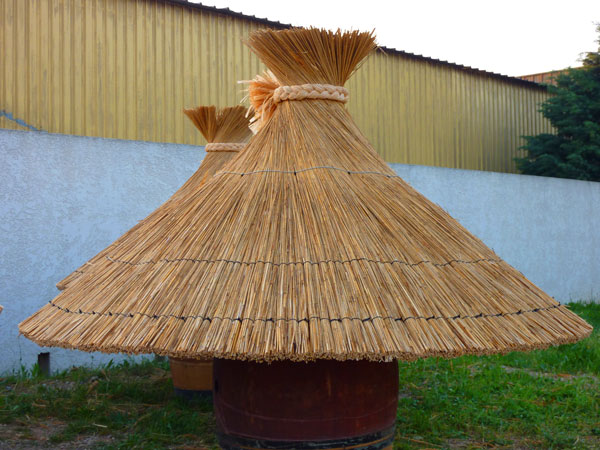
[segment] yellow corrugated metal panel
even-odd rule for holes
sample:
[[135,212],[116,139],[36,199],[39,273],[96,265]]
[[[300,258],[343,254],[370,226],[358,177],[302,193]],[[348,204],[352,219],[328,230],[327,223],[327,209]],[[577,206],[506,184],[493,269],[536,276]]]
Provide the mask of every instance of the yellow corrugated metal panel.
[[[241,42],[251,31],[265,26],[256,21],[160,0],[0,0],[0,93],[1,127],[23,129],[23,124],[50,132],[103,137],[194,144],[203,144],[201,137],[181,112],[182,108],[203,104],[230,105],[239,103],[243,95],[237,81],[250,78],[263,69],[261,63]],[[351,94],[349,107],[359,126],[387,161],[483,170],[514,171],[513,160],[522,141],[520,137],[550,130],[549,125],[536,110],[548,94],[544,91],[491,76],[392,52],[379,52],[370,57],[348,84]]]
[[[250,78],[263,69],[258,60],[240,41],[260,25],[237,18],[207,13],[162,1],[134,0],[0,0],[0,109],[36,128],[51,132],[102,137],[196,144],[203,142],[198,132],[181,113],[183,108],[203,104],[231,105],[239,103],[243,96],[238,80]],[[0,124],[4,128],[24,129],[17,123],[4,117]]]
[[515,170],[513,158],[520,155],[518,148],[525,143],[521,136],[551,131],[550,125],[538,111],[539,105],[549,96],[544,90],[520,85],[489,76],[456,69],[443,64],[379,52],[371,56],[348,85],[351,95],[349,107],[359,126],[388,162],[430,165],[459,168],[511,172]]

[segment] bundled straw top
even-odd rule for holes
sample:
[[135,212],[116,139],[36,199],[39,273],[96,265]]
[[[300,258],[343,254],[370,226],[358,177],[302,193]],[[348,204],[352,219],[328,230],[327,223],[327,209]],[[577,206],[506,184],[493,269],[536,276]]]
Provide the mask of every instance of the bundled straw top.
[[252,134],[249,128],[249,121],[247,117],[247,110],[244,106],[227,107],[218,109],[214,106],[202,106],[183,110],[207,141],[206,149],[207,153],[197,171],[163,204],[107,248],[55,285],[62,291],[74,280],[78,278],[99,260],[104,260],[116,248],[138,242],[151,229],[155,227],[158,223],[167,221],[170,212],[189,196],[195,193],[199,187],[238,152],[245,147]]
[[[193,194],[180,201],[166,222],[158,222],[135,242],[117,246],[79,278],[77,282],[20,325],[21,333],[40,344],[109,352],[155,353],[181,357],[217,357],[263,361],[276,359],[309,360],[317,358],[383,360],[527,350],[576,341],[589,334],[592,327],[536,287],[447,214],[400,179],[377,154],[353,122],[341,98],[299,97],[277,101],[270,117],[244,151]],[[374,37],[369,33],[311,30],[255,31],[247,42],[284,86],[320,85],[342,87],[359,63],[374,49]]]

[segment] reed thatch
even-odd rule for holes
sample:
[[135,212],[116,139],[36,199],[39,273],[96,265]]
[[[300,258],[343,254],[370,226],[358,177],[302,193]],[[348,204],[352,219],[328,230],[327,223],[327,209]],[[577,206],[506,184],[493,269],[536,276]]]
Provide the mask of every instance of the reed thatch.
[[[193,194],[180,200],[167,221],[159,222],[135,242],[117,246],[79,278],[78,282],[19,325],[22,333],[39,344],[108,352],[155,353],[177,357],[246,359],[260,361],[280,359],[411,359],[436,355],[447,357],[534,349],[575,341],[591,333],[591,326],[536,287],[445,212],[409,186],[392,171],[363,136],[341,102],[328,100],[281,101],[247,148]],[[283,85],[314,83],[342,85],[375,45],[370,33],[311,30],[255,31],[247,42]]]
[[[113,250],[129,243],[136,242],[160,222],[167,221],[172,208],[177,206],[179,202],[196,192],[198,188],[239,151],[234,149],[207,152],[199,168],[166,202],[128,231],[111,245],[55,285],[60,290],[65,290],[73,280],[78,278],[99,260],[104,260]],[[214,106],[200,106],[183,111],[202,134],[208,143],[247,143],[251,136],[246,108],[242,106],[228,107],[218,109]]]

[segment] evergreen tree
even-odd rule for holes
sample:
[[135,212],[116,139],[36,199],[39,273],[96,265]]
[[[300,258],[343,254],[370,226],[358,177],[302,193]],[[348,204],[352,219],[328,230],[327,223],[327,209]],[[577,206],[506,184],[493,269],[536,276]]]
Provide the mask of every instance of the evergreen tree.
[[[541,112],[551,123],[555,130],[554,134],[545,133],[535,136],[525,136],[527,143],[522,148],[529,153],[525,158],[516,158],[517,166],[523,174],[547,176],[593,181],[600,181],[600,47],[598,52],[588,52],[583,59],[583,67],[569,70],[566,74],[557,76],[557,86],[549,86],[549,91],[554,95],[541,105]],[[600,23],[596,29],[600,35]],[[600,44],[600,38],[596,41]]]

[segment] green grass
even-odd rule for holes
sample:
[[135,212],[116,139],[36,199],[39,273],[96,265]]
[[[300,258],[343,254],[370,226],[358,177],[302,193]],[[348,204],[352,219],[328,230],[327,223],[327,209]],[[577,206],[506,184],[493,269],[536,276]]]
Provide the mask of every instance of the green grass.
[[401,393],[399,403],[397,449],[417,449],[425,446],[445,448],[461,445],[465,448],[537,448],[600,449],[600,332],[600,304],[573,304],[570,308],[596,327],[591,337],[578,343],[527,353],[512,353],[500,356],[478,357],[464,357],[448,360],[434,358],[400,365],[400,379]]
[[[590,338],[579,343],[525,354],[519,353],[486,357],[463,357],[452,360],[432,359],[400,364],[400,388],[396,449],[452,448],[561,449],[600,449],[600,333],[595,330]],[[75,368],[45,379],[36,368],[0,378],[0,443],[7,442],[12,447],[31,448],[61,444],[65,448],[216,448],[212,405],[205,402],[189,403],[174,397],[167,363],[146,361],[135,364],[127,362],[98,369]],[[600,305],[573,304],[572,309],[598,328],[600,324]]]
[[134,364],[127,362],[113,366],[109,365],[101,369],[75,368],[48,378],[41,377],[35,370],[31,373],[24,372],[0,379],[0,423],[11,425],[3,437],[0,427],[0,441],[9,439],[28,442],[31,446],[37,442],[31,438],[28,428],[40,428],[45,432],[43,437],[51,444],[74,442],[73,448],[80,448],[76,441],[83,436],[92,436],[93,445],[99,448],[161,448],[192,443],[197,446],[216,447],[212,405],[206,401],[188,402],[173,396],[173,388],[168,369],[168,364],[146,360],[141,363]]

